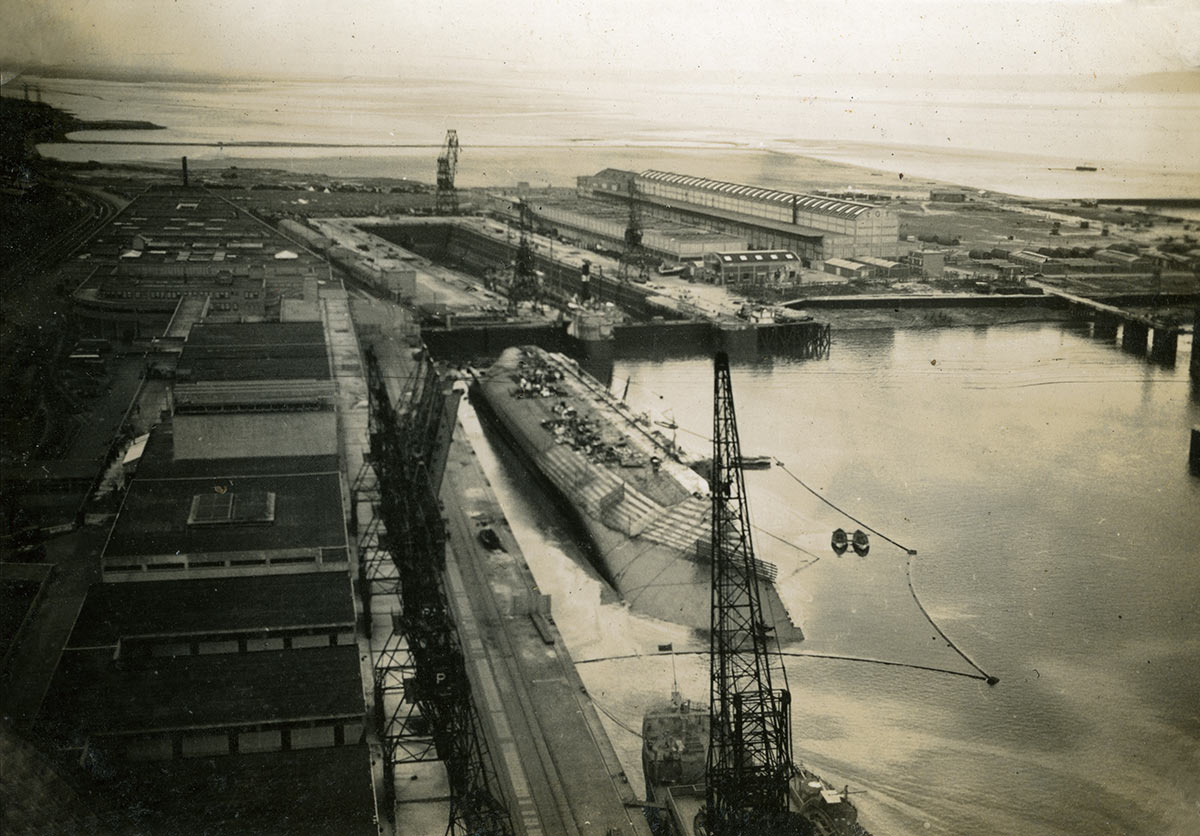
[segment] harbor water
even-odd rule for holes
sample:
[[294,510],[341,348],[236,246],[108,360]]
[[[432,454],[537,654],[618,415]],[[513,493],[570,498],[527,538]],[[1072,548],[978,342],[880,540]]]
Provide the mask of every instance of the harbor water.
[[[907,86],[869,76],[800,78],[756,84],[750,97],[740,82],[699,84],[692,78],[621,80],[529,76],[520,78],[406,79],[200,83],[37,79],[44,100],[90,120],[146,120],[166,130],[80,131],[69,142],[39,145],[44,155],[71,161],[175,163],[185,153],[194,167],[261,166],[340,177],[389,176],[432,182],[435,151],[448,127],[457,129],[463,145],[457,180],[460,186],[575,185],[575,178],[609,166],[639,170],[656,168],[787,189],[929,190],[925,178],[1027,196],[1051,198],[1142,197],[1195,197],[1200,186],[1200,148],[1194,128],[1200,115],[1200,93],[1134,93],[1101,84],[1081,89],[1077,80],[1048,78],[1034,90],[1016,90],[977,79],[948,78]],[[1083,162],[1096,170],[1075,170]]]
[[[778,564],[781,595],[808,636],[786,659],[794,703],[795,756],[836,785],[849,784],[865,821],[875,834],[1187,834],[1200,832],[1200,559],[1200,481],[1186,472],[1188,431],[1200,418],[1187,375],[1188,340],[1182,339],[1178,368],[1153,366],[1070,325],[1026,324],[971,328],[839,333],[828,359],[757,358],[734,363],[733,382],[744,453],[776,456],[787,467],[747,473],[758,554]],[[676,676],[686,698],[709,700],[704,637],[629,613],[588,566],[569,528],[525,475],[517,458],[464,407],[464,419],[542,590],[553,595],[553,614],[605,719],[634,786],[641,787],[637,730],[646,707],[667,697]],[[671,424],[681,445],[704,453],[711,430],[712,359],[695,357],[617,359],[612,384],[638,410]],[[914,557],[873,534],[869,555],[836,557],[828,546],[831,529],[858,525],[818,500],[792,477],[910,550]],[[978,678],[981,670],[1000,679],[993,687]]]

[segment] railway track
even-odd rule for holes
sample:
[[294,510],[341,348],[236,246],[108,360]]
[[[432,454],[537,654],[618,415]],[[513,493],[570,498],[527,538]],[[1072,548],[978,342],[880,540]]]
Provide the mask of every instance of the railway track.
[[84,214],[76,221],[47,238],[38,249],[11,265],[1,274],[6,292],[23,285],[32,278],[39,275],[73,253],[97,230],[110,220],[119,210],[119,206],[104,199],[90,190],[55,181],[52,186],[73,196],[84,207]]

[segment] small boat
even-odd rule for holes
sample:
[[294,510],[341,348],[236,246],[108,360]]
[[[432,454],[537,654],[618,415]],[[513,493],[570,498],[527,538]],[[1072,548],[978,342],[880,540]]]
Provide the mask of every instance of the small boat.
[[849,539],[845,530],[838,528],[832,533],[831,544],[832,548],[836,554],[840,556],[845,553],[849,545]]
[[860,530],[856,530],[853,534],[851,543],[853,549],[857,555],[864,556],[869,552],[870,546],[867,534]]
[[1077,165],[1075,168],[1076,171],[1087,172],[1092,172],[1097,171],[1097,167],[1088,165]]
[[763,455],[765,456],[741,456],[739,459],[739,465],[743,470],[752,469],[769,469],[772,464],[772,457]]

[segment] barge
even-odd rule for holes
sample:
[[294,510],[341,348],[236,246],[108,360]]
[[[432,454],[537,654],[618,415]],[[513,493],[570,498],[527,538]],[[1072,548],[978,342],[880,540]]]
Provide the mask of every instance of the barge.
[[[566,356],[533,347],[508,348],[489,369],[476,375],[475,393],[527,463],[587,535],[597,570],[634,611],[706,632],[710,629],[711,593],[710,499],[708,482],[697,472],[704,463],[690,457],[660,431],[643,425],[618,398]],[[776,567],[759,560],[764,619],[784,644],[804,639],[801,629],[792,621],[774,585]]]
[[[653,832],[662,836],[699,836],[704,832],[696,820],[705,804],[706,763],[711,719],[708,706],[695,704],[683,699],[676,687],[669,704],[652,707],[642,718],[642,760],[646,797],[645,810]],[[838,789],[805,767],[796,764],[788,786],[789,811],[793,820],[799,820],[791,832],[827,836],[871,836],[858,821],[858,811],[851,800],[848,787]]]

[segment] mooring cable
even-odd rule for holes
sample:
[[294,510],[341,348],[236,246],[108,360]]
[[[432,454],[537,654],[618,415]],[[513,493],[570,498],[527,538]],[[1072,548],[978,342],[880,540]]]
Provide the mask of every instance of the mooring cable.
[[915,556],[917,551],[906,547],[863,522],[829,500],[807,484],[792,472],[780,460],[776,459],[774,464],[810,493],[824,503],[855,523],[904,551],[910,556]]
[[[988,675],[972,664],[979,673],[972,673],[934,666],[848,655],[817,652],[781,651],[779,655],[788,657],[825,659],[873,664],[894,667],[899,667],[928,672],[941,673],[954,676],[983,681],[994,684],[997,679]],[[621,661],[659,656],[682,655],[709,655],[711,651],[707,649],[700,650],[680,650],[617,655],[576,660],[575,665],[614,661]]]
[[916,552],[910,554],[906,562],[906,576],[909,589],[914,601],[927,620],[941,638],[965,661],[978,672],[989,685],[995,685],[999,681],[998,677],[988,674],[954,642],[950,640],[927,611],[916,592],[912,578],[912,557]]

